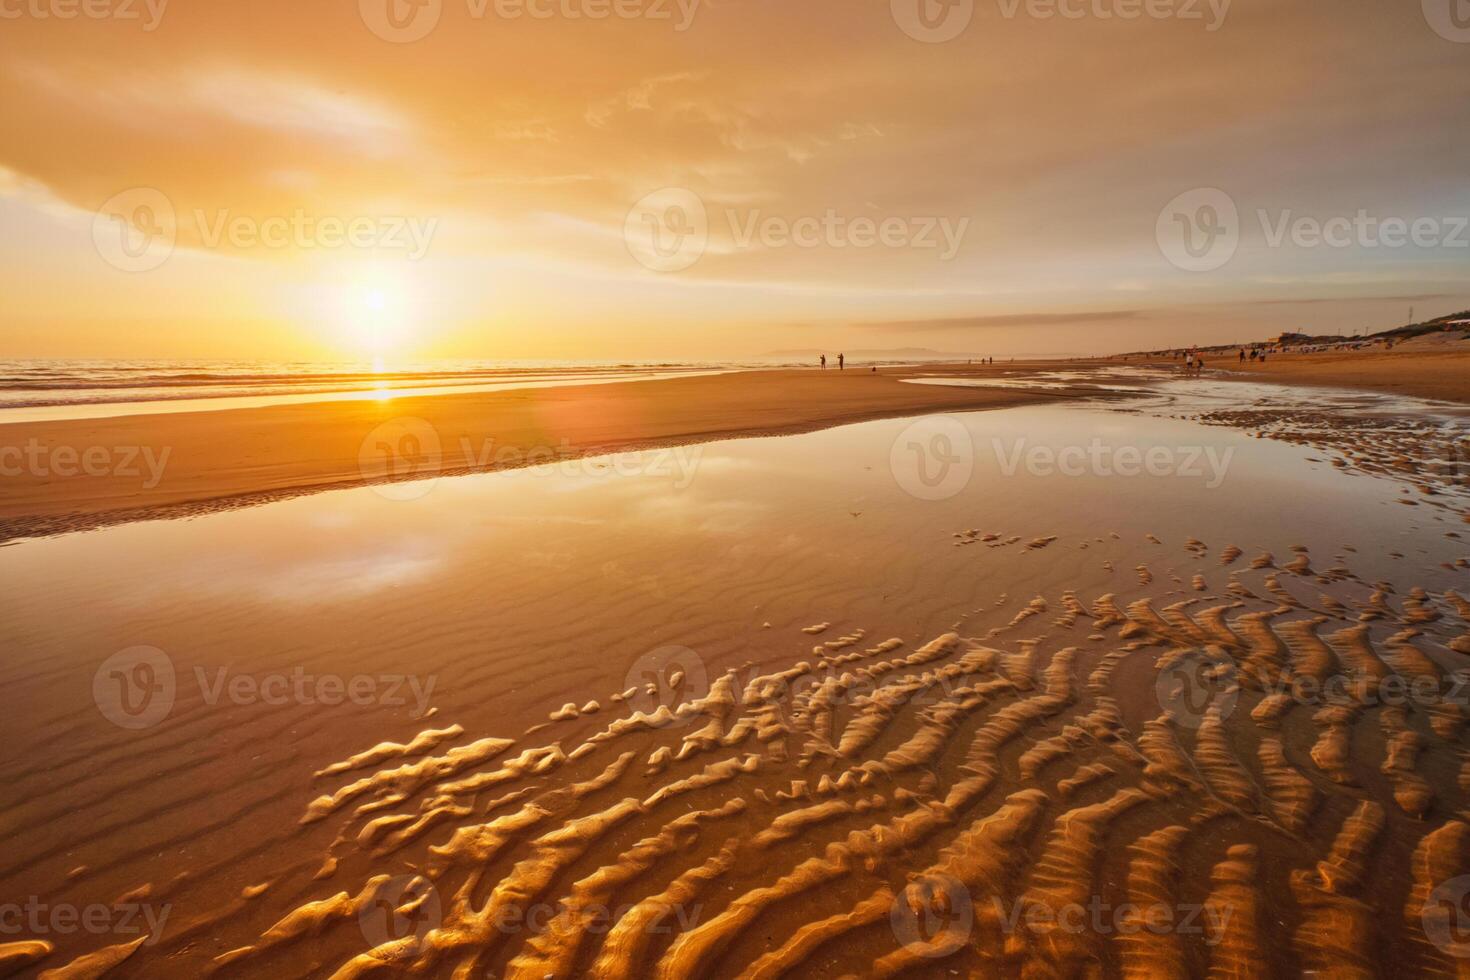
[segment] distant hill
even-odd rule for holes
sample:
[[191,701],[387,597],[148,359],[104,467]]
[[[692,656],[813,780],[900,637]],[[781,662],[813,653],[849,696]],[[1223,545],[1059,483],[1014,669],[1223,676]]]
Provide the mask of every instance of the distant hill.
[[1370,335],[1370,339],[1381,338],[1399,340],[1408,339],[1446,330],[1463,330],[1470,329],[1470,311],[1463,311],[1416,324],[1395,328]]
[[1470,310],[1364,335],[1309,335],[1292,333],[1282,335],[1292,346],[1352,342],[1367,342],[1392,341],[1396,343],[1433,334],[1470,330]]
[[[1407,341],[1444,335],[1447,341],[1456,342],[1470,334],[1470,311],[1463,311],[1412,324],[1364,335],[1350,334],[1332,334],[1312,335],[1290,332],[1252,342],[1227,344],[1196,348],[1202,352],[1232,351],[1238,348],[1280,344],[1289,348],[1320,346],[1341,344],[1359,346],[1369,346],[1379,344],[1400,344]],[[1118,356],[1158,355],[1182,349],[1171,348],[1151,351],[1132,351]]]

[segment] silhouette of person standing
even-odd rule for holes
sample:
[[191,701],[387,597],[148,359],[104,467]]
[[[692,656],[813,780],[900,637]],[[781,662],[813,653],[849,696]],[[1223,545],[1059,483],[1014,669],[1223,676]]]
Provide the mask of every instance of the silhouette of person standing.
[[844,370],[845,360],[845,353],[839,353],[837,357],[838,362],[839,370]]

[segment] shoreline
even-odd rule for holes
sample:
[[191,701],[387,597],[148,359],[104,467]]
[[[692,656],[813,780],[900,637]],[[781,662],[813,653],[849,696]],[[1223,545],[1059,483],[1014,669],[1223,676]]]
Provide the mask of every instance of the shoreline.
[[[612,453],[662,449],[728,439],[789,435],[884,418],[989,410],[1069,399],[1117,397],[1121,394],[1088,384],[1026,387],[1024,377],[1044,370],[1103,371],[1125,368],[1179,368],[1177,359],[1099,359],[1010,361],[990,365],[942,364],[892,366],[880,370],[761,369],[603,383],[335,401],[315,401],[235,409],[0,424],[0,541],[56,535],[128,522],[194,516],[332,490],[503,470]],[[1218,380],[1371,390],[1462,404],[1470,403],[1470,350],[1405,350],[1401,351],[1273,355],[1264,365],[1218,359],[1207,375]],[[1019,381],[1019,386],[950,386],[907,383],[909,379],[946,377]]]
[[730,439],[794,434],[877,419],[953,411],[975,411],[1107,394],[1085,385],[1063,388],[948,387],[905,383],[904,378],[946,376],[994,377],[1049,361],[987,366],[944,365],[890,368],[883,372],[789,369],[489,392],[298,404],[228,410],[18,423],[0,427],[0,541],[59,534],[128,522],[197,515],[330,490],[502,470],[561,460]]

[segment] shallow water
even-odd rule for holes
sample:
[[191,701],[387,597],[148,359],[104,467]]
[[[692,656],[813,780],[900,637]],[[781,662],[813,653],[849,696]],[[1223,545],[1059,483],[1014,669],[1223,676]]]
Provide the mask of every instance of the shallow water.
[[[723,373],[725,369],[704,370],[688,369],[661,371],[625,369],[610,371],[585,370],[577,373],[500,371],[471,373],[449,383],[437,384],[428,379],[404,375],[376,378],[368,374],[337,382],[319,382],[308,374],[287,384],[255,381],[240,384],[215,382],[199,386],[108,388],[67,387],[0,393],[0,425],[72,419],[87,419],[255,408],[310,403],[390,399],[676,378]],[[498,377],[493,381],[463,380],[489,374]]]
[[[1178,903],[1226,903],[1250,934],[1168,934],[1159,942],[1197,972],[1223,951],[1287,976],[1313,960],[1294,945],[1312,921],[1286,873],[1322,859],[1359,800],[1377,800],[1387,816],[1366,877],[1344,873],[1343,891],[1380,915],[1379,965],[1397,957],[1430,971],[1440,954],[1402,916],[1414,886],[1409,853],[1464,808],[1460,730],[1441,736],[1417,708],[1408,713],[1434,800],[1419,817],[1396,804],[1377,710],[1356,715],[1349,787],[1313,763],[1314,709],[1299,704],[1276,734],[1317,801],[1299,822],[1257,752],[1264,732],[1250,717],[1262,694],[1247,684],[1222,731],[1177,717],[1172,724],[1202,786],[1194,789],[1134,760],[1147,724],[1166,713],[1157,661],[1182,644],[1149,610],[1188,600],[1298,620],[1311,609],[1337,618],[1321,634],[1365,624],[1375,649],[1404,628],[1410,586],[1423,586],[1438,618],[1417,623],[1420,647],[1446,677],[1467,659],[1445,646],[1468,628],[1445,591],[1470,592],[1463,499],[1449,490],[1435,506],[1404,506],[1404,480],[1335,467],[1315,448],[1186,419],[1213,388],[1100,407],[1062,405],[868,423],[792,437],[739,440],[485,475],[328,493],[184,520],[135,524],[0,547],[6,711],[0,895],[38,896],[46,906],[140,903],[168,913],[157,939],[120,959],[116,976],[323,976],[390,938],[409,938],[348,970],[445,976],[468,962],[480,973],[734,976],[752,964],[812,977],[916,965],[923,974],[1099,960],[1116,973],[1155,955],[1104,929],[1049,944],[976,915],[957,946],[903,944],[934,924],[896,911],[910,872],[927,869],[984,903],[1059,902],[1059,879],[1116,905],[1130,897],[1130,846],[1171,825],[1189,828],[1182,852],[1160,847],[1179,872]],[[900,681],[964,662],[937,699],[840,697],[819,725],[812,692],[849,669]],[[682,883],[676,918],[604,936],[568,914],[564,899],[649,909]],[[1229,634],[1194,625],[1246,675],[1275,663],[1270,630]],[[36,934],[57,946],[45,967],[137,938],[114,921],[104,931]],[[1022,754],[1103,708],[1114,702],[1122,728],[1026,761]],[[1057,818],[1092,805],[1104,848],[1067,844]],[[998,744],[1004,711],[1046,697],[1061,683],[1068,696]],[[483,921],[489,911],[536,906],[565,932]],[[803,945],[799,926],[862,908],[847,930],[829,922]],[[901,844],[846,835],[897,820]],[[1263,860],[1273,867],[1239,892],[1232,869]],[[785,839],[755,837],[792,812],[804,822]],[[622,877],[607,893],[582,882],[601,866]],[[398,744],[339,772],[319,773],[383,742]],[[820,775],[868,772],[818,793]],[[729,670],[735,704],[710,703]],[[917,764],[911,756],[936,731],[943,736]],[[411,916],[379,917],[429,897]],[[432,759],[433,773],[397,768]]]

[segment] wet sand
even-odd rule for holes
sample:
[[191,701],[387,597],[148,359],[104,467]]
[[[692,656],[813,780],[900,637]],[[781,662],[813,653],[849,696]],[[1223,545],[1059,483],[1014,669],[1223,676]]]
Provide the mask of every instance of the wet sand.
[[333,488],[507,468],[549,459],[625,449],[691,444],[721,438],[801,432],[870,419],[943,411],[1002,407],[1076,395],[1071,389],[1016,390],[936,387],[902,383],[904,378],[937,374],[998,375],[999,368],[883,368],[875,375],[862,364],[844,371],[780,370],[595,385],[300,404],[252,409],[0,424],[0,539],[69,531],[135,519],[183,515]]
[[[137,908],[126,926],[3,936],[0,955],[58,977],[538,977],[1131,976],[1463,976],[1451,885],[1470,870],[1470,743],[1462,672],[1470,667],[1470,471],[1427,465],[1465,425],[1419,404],[1310,396],[1286,404],[1259,386],[1160,384],[1149,397],[871,421],[798,435],[705,443],[691,474],[654,467],[646,455],[303,496],[258,507],[16,542],[0,550],[6,583],[3,758],[1,893],[55,907]],[[1097,443],[1108,468],[1057,469],[1065,450]],[[1164,451],[1171,468],[1128,475],[1122,453]],[[1252,414],[1272,400],[1271,432]],[[1346,456],[1369,439],[1383,450]]]

